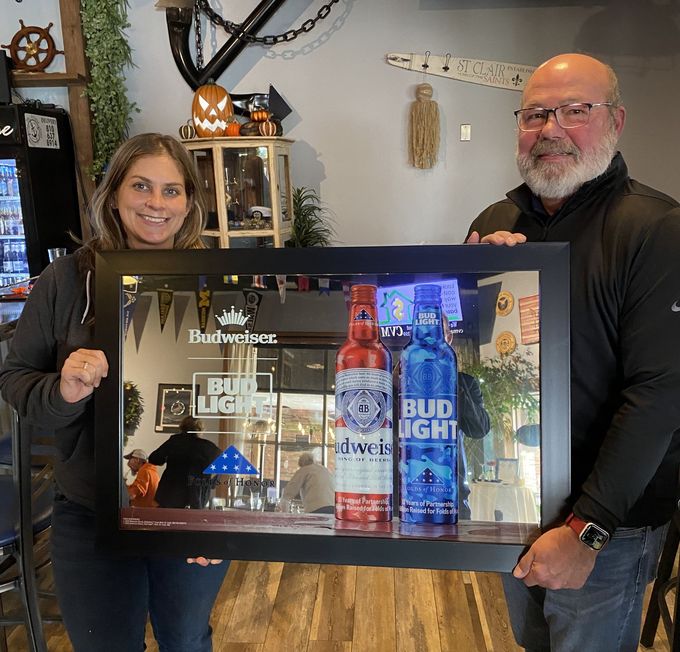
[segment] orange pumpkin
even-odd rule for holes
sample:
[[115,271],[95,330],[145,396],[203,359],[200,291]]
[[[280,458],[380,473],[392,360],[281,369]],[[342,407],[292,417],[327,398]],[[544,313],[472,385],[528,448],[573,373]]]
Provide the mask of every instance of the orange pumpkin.
[[263,122],[269,119],[270,115],[269,111],[262,109],[255,109],[250,112],[250,117],[252,121],[257,122]]
[[235,137],[240,135],[240,131],[241,125],[237,120],[233,119],[228,122],[226,130],[226,136]]
[[223,136],[227,128],[227,119],[233,115],[233,105],[227,90],[211,81],[200,87],[195,92],[192,105],[192,117],[197,136],[203,138]]

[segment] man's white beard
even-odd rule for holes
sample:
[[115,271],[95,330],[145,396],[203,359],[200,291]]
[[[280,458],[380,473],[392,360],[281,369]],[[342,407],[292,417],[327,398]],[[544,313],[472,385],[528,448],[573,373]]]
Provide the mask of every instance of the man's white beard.
[[[618,140],[615,130],[612,126],[599,145],[589,152],[584,153],[571,141],[539,140],[529,153],[516,152],[517,166],[522,177],[534,194],[544,199],[564,199],[570,197],[585,183],[599,176],[606,171],[615,153]],[[551,162],[539,160],[538,155],[551,153],[572,155],[568,162]]]

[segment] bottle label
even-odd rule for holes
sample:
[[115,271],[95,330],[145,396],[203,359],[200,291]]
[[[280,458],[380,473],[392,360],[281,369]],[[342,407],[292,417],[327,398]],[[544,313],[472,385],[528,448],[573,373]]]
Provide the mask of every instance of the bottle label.
[[342,370],[336,374],[336,410],[337,416],[335,433],[336,497],[336,510],[338,517],[353,520],[390,520],[392,510],[392,375],[384,369],[356,368]]
[[428,360],[406,366],[403,370],[399,441],[400,447],[400,475],[401,493],[400,516],[404,522],[441,524],[457,522],[457,410],[454,381],[456,370],[437,360]]

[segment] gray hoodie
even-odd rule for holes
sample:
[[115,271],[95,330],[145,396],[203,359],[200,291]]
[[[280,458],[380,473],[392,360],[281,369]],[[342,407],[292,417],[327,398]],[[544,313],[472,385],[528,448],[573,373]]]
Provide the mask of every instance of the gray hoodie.
[[55,476],[60,490],[69,500],[94,509],[95,499],[94,428],[94,403],[92,395],[75,404],[66,403],[59,392],[60,370],[70,353],[79,348],[98,348],[93,341],[93,328],[85,323],[88,306],[88,282],[78,274],[76,256],[70,255],[56,260],[44,270],[30,293],[18,324],[9,353],[0,372],[0,390],[5,400],[17,409],[24,422],[41,431],[54,432],[58,451],[55,467]]

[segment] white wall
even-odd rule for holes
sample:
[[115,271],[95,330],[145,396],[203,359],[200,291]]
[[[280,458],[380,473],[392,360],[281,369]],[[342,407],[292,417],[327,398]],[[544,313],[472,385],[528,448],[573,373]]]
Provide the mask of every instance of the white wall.
[[[515,128],[512,113],[519,103],[519,93],[428,76],[442,115],[442,142],[439,165],[428,172],[408,167],[405,139],[407,116],[414,89],[424,76],[386,65],[384,55],[389,51],[442,53],[535,65],[558,52],[585,50],[612,64],[618,72],[630,118],[620,145],[634,177],[680,198],[680,188],[675,157],[680,139],[680,33],[678,0],[620,0],[616,2],[509,0],[341,0],[315,30],[292,43],[270,48],[248,47],[218,81],[229,90],[238,93],[266,91],[271,81],[295,111],[284,122],[285,134],[295,139],[292,164],[293,184],[315,187],[336,215],[338,238],[343,244],[460,243],[475,214],[519,182],[514,163]],[[131,0],[129,38],[136,67],[128,71],[129,96],[142,110],[134,118],[132,133],[155,130],[176,134],[178,126],[189,117],[192,94],[174,65],[168,42],[164,11],[154,8],[155,0]],[[57,0],[19,3],[2,0],[0,42],[9,42],[21,16],[27,24],[56,23],[52,30],[58,46],[62,46]],[[304,19],[315,16],[323,0],[289,0],[263,31],[275,33],[298,27]],[[244,18],[257,1],[211,0],[211,6],[236,23]],[[23,90],[25,95],[64,104],[67,96],[63,90]],[[207,56],[211,56],[225,39],[205,26]],[[472,124],[472,141],[458,141],[459,124]],[[52,70],[63,70],[63,57],[57,57]]]

